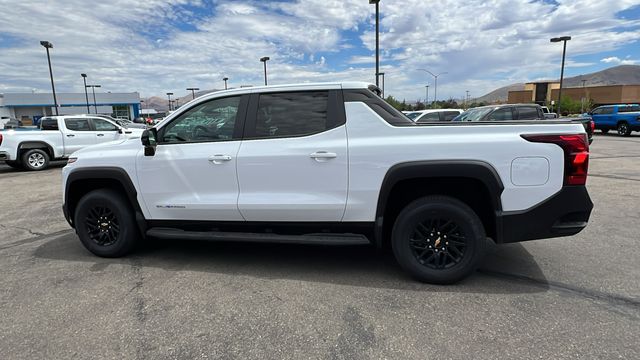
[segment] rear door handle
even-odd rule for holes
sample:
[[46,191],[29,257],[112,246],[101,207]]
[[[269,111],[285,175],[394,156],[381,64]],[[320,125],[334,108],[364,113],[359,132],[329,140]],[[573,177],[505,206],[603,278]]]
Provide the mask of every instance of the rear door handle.
[[325,161],[328,159],[336,158],[337,154],[332,152],[322,151],[317,151],[315,152],[310,154],[309,156],[314,159],[318,161]]
[[221,164],[224,162],[230,161],[233,158],[229,155],[217,154],[209,157],[208,161],[214,164]]
[[104,134],[97,134],[97,136],[104,136]]
[[72,134],[68,134],[65,136],[69,137],[73,137],[76,135]]

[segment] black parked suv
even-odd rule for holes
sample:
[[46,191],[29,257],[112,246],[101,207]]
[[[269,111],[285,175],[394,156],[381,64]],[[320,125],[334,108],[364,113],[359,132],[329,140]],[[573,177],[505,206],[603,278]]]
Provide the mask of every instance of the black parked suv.
[[[562,120],[560,119],[546,119],[541,106],[536,104],[504,104],[502,105],[492,105],[473,108],[468,110],[454,118],[453,121],[478,121],[485,122],[502,121],[535,120]],[[593,132],[595,127],[592,119],[587,117],[582,117],[578,118],[565,118],[565,120],[569,120],[573,122],[578,122],[582,124],[588,136],[589,143],[593,142]]]

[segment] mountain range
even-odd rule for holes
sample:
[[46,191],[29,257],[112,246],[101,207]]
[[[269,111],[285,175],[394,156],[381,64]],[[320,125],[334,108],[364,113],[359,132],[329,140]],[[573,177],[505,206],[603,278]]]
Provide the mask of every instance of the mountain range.
[[[582,86],[582,80],[585,80],[584,86],[628,85],[634,84],[640,84],[640,65],[620,65],[597,72],[570,77],[563,79],[563,88],[568,87],[578,87]],[[509,91],[513,91],[524,90],[525,83],[515,83],[492,91],[482,96],[475,99],[475,102],[482,102],[491,103],[507,101]],[[557,79],[549,81],[559,81]]]

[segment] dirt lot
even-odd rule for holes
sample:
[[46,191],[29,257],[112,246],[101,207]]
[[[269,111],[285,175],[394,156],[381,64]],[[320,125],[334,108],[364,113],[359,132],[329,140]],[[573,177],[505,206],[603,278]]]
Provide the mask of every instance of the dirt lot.
[[365,247],[339,248],[219,243],[155,242],[133,256],[120,259],[101,259],[87,253],[64,220],[61,211],[61,165],[40,173],[19,172],[0,164],[0,330],[0,359],[68,358],[236,358],[240,359],[293,358],[367,359],[372,358],[488,358],[639,358],[640,348],[640,136],[626,137],[596,135],[592,149],[591,174],[587,184],[595,206],[589,227],[577,236],[493,247],[478,273],[456,286],[435,286],[418,283],[406,277],[390,255]]

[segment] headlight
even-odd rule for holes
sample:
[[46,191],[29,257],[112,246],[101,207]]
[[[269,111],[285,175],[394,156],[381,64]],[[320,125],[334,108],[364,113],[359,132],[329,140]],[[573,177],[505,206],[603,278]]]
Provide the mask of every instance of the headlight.
[[75,157],[72,157],[68,158],[67,164],[71,164],[76,162],[77,160],[77,158]]

